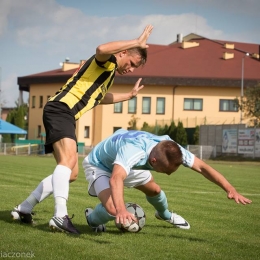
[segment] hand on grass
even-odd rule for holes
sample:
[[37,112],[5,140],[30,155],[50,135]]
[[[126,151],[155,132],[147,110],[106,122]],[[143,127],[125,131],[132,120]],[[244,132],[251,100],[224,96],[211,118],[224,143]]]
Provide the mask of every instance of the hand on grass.
[[234,199],[237,204],[242,203],[243,205],[250,204],[252,201],[249,199],[245,197],[240,194],[235,190],[231,191],[228,191],[227,195],[228,199]]

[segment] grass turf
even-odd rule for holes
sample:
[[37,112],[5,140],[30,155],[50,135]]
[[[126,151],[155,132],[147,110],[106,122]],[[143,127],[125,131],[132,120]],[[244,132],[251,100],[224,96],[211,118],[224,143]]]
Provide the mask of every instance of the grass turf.
[[140,233],[121,233],[111,221],[107,225],[107,232],[102,234],[93,233],[86,224],[84,213],[85,207],[95,207],[99,199],[88,196],[87,185],[81,165],[82,158],[79,159],[80,173],[77,181],[70,185],[70,195],[68,203],[69,214],[76,214],[72,222],[83,233],[78,237],[61,233],[51,233],[48,227],[48,223],[53,213],[54,205],[52,196],[35,207],[36,214],[34,218],[36,223],[33,227],[13,221],[10,216],[10,212],[14,206],[24,200],[38,184],[40,180],[52,173],[55,166],[54,158],[47,156],[2,156],[0,158],[0,188],[1,192],[0,209],[0,258],[15,256],[19,257],[39,259],[127,259],[178,259],[207,260],[211,259],[232,260],[247,259],[251,260],[260,259],[260,173],[259,169],[260,163],[252,162],[207,162],[223,174],[237,189],[240,193],[253,200],[251,205],[238,205],[232,200],[227,200],[225,192],[195,172],[183,167],[177,172],[170,176],[157,173],[153,173],[154,178],[165,192],[168,198],[169,209],[175,211],[189,221],[191,230],[183,230],[174,228],[167,223],[157,220],[154,216],[154,210],[140,191],[133,189],[125,189],[125,202],[138,202],[144,209],[147,215],[145,228]]

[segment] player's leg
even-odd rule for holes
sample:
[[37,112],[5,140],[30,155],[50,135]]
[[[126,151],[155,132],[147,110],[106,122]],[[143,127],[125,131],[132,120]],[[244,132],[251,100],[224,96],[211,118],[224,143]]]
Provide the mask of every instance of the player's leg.
[[57,165],[53,173],[52,181],[53,189],[53,193],[55,204],[54,217],[50,220],[49,225],[52,230],[65,231],[65,232],[74,233],[78,234],[79,232],[73,225],[68,216],[67,206],[67,202],[69,194],[69,184],[72,171],[78,163],[78,159],[76,141],[70,138],[63,138],[53,144],[54,154],[57,164]]
[[[14,220],[18,220],[24,223],[31,224],[33,223],[33,220],[32,215],[35,213],[32,213],[33,209],[36,205],[44,200],[50,196],[53,192],[52,179],[52,175],[49,175],[49,176],[43,179],[35,189],[22,203],[18,205],[12,210],[11,215]],[[77,177],[78,173],[78,165],[77,163],[71,174],[70,181],[71,182],[75,181]]]
[[52,193],[52,175],[49,175],[49,176],[42,180],[33,192],[20,204],[15,207],[11,213],[11,217],[12,216],[14,220],[19,220],[24,223],[31,224],[33,223],[32,212],[33,208],[40,202],[51,195]]
[[154,181],[153,176],[150,181],[143,185],[137,186],[135,188],[145,193],[147,201],[156,209],[155,217],[161,220],[163,220],[171,224],[176,227],[184,229],[189,229],[190,227],[189,223],[183,218],[175,213],[170,212],[168,209],[168,205],[167,198],[163,190],[161,190],[160,186]]
[[109,178],[106,176],[102,176],[95,180],[96,181],[92,184],[96,194],[101,202],[101,203],[96,206],[94,210],[90,208],[86,208],[85,213],[87,222],[90,227],[96,232],[104,232],[105,230],[105,224],[110,221],[115,219],[114,214],[115,216],[115,208],[112,199],[111,195],[111,191],[109,182]]

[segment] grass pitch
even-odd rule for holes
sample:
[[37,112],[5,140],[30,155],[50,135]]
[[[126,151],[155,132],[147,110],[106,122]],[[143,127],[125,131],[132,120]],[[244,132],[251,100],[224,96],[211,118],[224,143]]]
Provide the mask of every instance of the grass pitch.
[[240,193],[253,200],[251,205],[238,205],[232,200],[228,200],[224,191],[195,172],[183,167],[177,172],[170,176],[157,173],[153,173],[154,178],[165,192],[168,198],[169,209],[175,211],[189,221],[191,230],[183,230],[174,228],[167,223],[157,220],[154,216],[154,210],[141,192],[134,189],[125,189],[125,202],[137,202],[143,207],[146,213],[146,225],[140,233],[120,233],[112,221],[107,224],[107,232],[100,234],[93,233],[86,224],[84,213],[85,207],[95,207],[99,200],[89,196],[87,192],[87,185],[81,165],[82,158],[80,158],[80,173],[77,181],[70,185],[70,195],[68,203],[69,215],[76,214],[72,222],[83,233],[78,237],[61,233],[52,233],[48,227],[48,223],[53,214],[54,204],[53,197],[48,198],[35,207],[36,214],[34,218],[36,223],[33,227],[15,222],[11,219],[10,212],[14,206],[22,202],[38,184],[40,180],[52,173],[55,166],[54,158],[47,156],[2,156],[0,158],[0,190],[1,194],[0,207],[0,258],[10,258],[8,257],[43,259],[76,259],[101,260],[146,259],[209,260],[213,259],[230,260],[253,260],[260,259],[260,163],[230,162],[207,162],[223,174],[236,188]]

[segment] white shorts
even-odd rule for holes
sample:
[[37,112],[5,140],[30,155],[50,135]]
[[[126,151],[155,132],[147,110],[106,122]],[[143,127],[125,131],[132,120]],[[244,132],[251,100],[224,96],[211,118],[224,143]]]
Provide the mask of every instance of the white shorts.
[[[111,176],[111,172],[104,171],[103,169],[97,167],[90,164],[87,156],[83,161],[82,163],[86,179],[88,182],[88,191],[89,195],[94,196],[98,196],[98,195],[101,191],[105,189],[110,188],[109,180]],[[124,186],[128,188],[131,188],[146,184],[147,183],[151,180],[152,176],[149,170],[131,170],[124,181]],[[107,178],[101,178],[100,181],[96,182],[99,177],[104,176]]]

